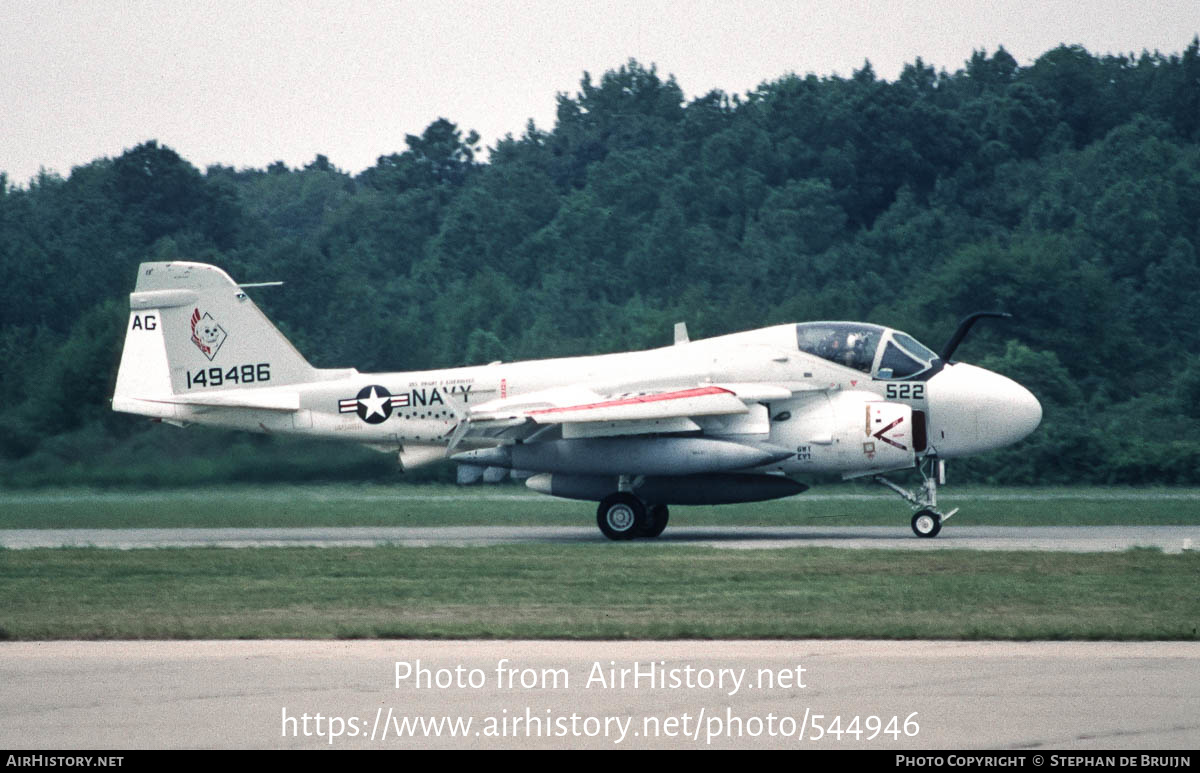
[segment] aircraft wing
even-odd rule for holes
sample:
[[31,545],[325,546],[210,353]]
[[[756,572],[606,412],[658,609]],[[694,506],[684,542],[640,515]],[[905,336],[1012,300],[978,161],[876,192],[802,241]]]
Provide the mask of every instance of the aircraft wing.
[[686,416],[717,415],[747,412],[746,406],[734,393],[721,387],[707,386],[659,392],[623,395],[587,403],[541,408],[528,411],[526,415],[538,424],[643,420]]
[[794,392],[788,387],[766,384],[705,384],[697,386],[683,386],[618,394],[603,394],[587,388],[575,387],[547,390],[481,404],[472,409],[466,421],[462,422],[452,435],[451,449],[465,437],[486,437],[496,439],[524,439],[549,426],[560,426],[564,438],[698,431],[702,427],[693,420],[704,417],[731,416],[750,413],[749,403],[790,398]]

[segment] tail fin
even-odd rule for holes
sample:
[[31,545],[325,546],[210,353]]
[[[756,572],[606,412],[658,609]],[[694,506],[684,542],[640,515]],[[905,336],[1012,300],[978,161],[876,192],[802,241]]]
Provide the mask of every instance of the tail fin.
[[328,378],[333,372],[314,369],[224,271],[211,265],[185,262],[155,262],[140,264],[135,290],[130,297],[131,313],[113,400],[113,410],[154,415],[171,415],[171,395],[196,395],[215,390],[247,389],[303,383]]

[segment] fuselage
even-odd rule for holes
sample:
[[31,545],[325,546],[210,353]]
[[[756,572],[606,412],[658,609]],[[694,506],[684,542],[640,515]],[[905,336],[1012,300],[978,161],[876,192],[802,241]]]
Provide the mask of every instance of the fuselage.
[[[890,379],[799,349],[796,325],[787,324],[642,351],[409,372],[369,373],[329,371],[327,380],[254,390],[268,401],[273,390],[298,400],[299,410],[285,412],[213,406],[177,406],[169,419],[249,430],[337,438],[384,447],[402,447],[411,460],[440,456],[462,415],[479,406],[554,389],[586,388],[600,394],[624,394],[690,385],[759,384],[775,387],[748,414],[699,420],[706,437],[747,437],[795,452],[789,459],[767,465],[767,470],[788,473],[844,471],[845,457],[862,453],[860,448],[829,448],[839,441],[837,427],[862,423],[862,400],[881,400],[910,409],[909,419],[873,441],[880,464],[861,466],[861,472],[906,467],[925,454],[951,459],[1009,445],[1031,432],[1041,420],[1041,405],[1024,387],[999,374],[962,363],[942,364],[906,379]],[[186,377],[187,394],[219,393],[223,385],[199,371]]]

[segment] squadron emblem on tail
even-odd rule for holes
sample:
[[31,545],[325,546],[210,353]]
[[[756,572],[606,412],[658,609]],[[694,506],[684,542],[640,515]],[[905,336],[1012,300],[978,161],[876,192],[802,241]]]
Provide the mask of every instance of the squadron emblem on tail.
[[213,360],[218,351],[228,336],[226,332],[207,311],[202,316],[199,309],[195,308],[191,317],[191,340],[209,360]]

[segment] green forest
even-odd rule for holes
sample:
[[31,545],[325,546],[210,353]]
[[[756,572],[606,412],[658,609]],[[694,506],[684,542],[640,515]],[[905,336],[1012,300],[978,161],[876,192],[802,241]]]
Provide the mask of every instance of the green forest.
[[[689,101],[674,78],[633,60],[598,77],[584,73],[575,94],[559,93],[553,129],[532,125],[484,150],[476,133],[447,117],[436,121],[358,174],[347,174],[322,154],[302,168],[198,168],[153,140],[71,170],[17,182],[0,174],[0,484],[11,487],[333,479],[405,480],[392,457],[364,449],[157,425],[108,408],[137,264],[150,258],[214,262],[241,282],[285,281],[285,286],[252,291],[257,301],[315,366],[402,370],[667,346],[675,321],[686,321],[693,338],[805,320],[864,320],[897,327],[938,349],[968,312],[1011,311],[1013,320],[980,325],[955,356],[1020,380],[1043,401],[1042,427],[1017,447],[953,465],[952,482],[1140,484],[1200,484],[1200,38],[1177,54],[1103,55],[1061,45],[1023,67],[1005,50],[977,51],[953,74],[915,60],[892,82],[877,76],[868,62],[849,77],[787,75],[741,95],[714,91]],[[454,478],[448,464],[417,477]]]

